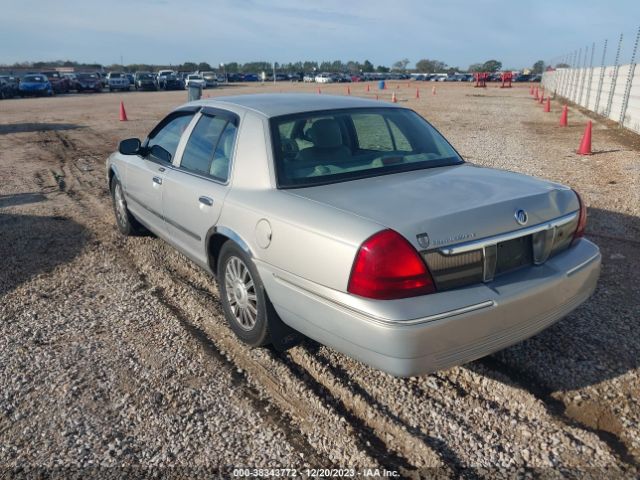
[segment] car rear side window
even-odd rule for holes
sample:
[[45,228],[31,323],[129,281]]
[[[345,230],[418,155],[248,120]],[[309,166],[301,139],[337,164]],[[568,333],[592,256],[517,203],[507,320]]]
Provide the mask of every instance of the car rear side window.
[[223,182],[228,179],[229,166],[235,140],[237,128],[234,123],[223,117],[203,115],[196,125],[186,145],[179,168],[201,175],[207,176]]

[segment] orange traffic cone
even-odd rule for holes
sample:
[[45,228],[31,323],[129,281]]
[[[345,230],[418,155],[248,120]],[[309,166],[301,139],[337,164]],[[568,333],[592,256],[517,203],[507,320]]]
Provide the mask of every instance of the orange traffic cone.
[[411,83],[407,82],[407,88],[410,88],[410,84]]
[[530,85],[530,90],[529,92],[532,97],[533,94],[533,85]]
[[578,150],[577,149],[577,154],[582,155],[591,155],[592,151],[591,150],[592,126],[592,121],[588,121],[581,143]]
[[563,105],[562,111],[560,119],[560,127],[564,127],[568,126],[568,109],[567,105]]
[[398,83],[396,86],[396,89],[399,89],[400,87],[400,86]]
[[397,100],[395,92],[393,92],[392,95],[392,100],[391,98],[392,103],[397,103]]
[[436,93],[436,88],[434,85],[432,88],[432,95],[434,95],[435,97]]
[[366,86],[366,92],[370,92],[370,86],[368,83]]
[[547,100],[543,110],[545,113],[549,113],[551,110],[551,106],[550,97],[551,96],[547,97]]
[[347,95],[351,95],[350,87],[348,85],[347,90]]
[[419,88],[416,88],[416,94],[415,98],[418,99],[420,98],[420,95]]
[[122,101],[121,100],[120,105],[119,120],[122,121],[128,121],[125,109]]

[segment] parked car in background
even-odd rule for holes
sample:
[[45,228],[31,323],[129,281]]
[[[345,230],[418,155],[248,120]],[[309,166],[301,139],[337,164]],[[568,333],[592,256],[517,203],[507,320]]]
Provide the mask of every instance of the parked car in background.
[[62,73],[62,77],[67,81],[69,90],[76,90],[76,74],[77,73],[74,72],[70,73]]
[[140,71],[135,73],[134,78],[134,86],[136,90],[157,90],[156,78],[154,74],[150,72],[144,72]]
[[52,85],[45,74],[28,74],[21,78],[18,89],[18,92],[21,97],[32,96],[52,96],[54,93]]
[[601,256],[598,247],[585,238],[586,206],[577,193],[566,186],[512,172],[467,164],[436,129],[412,110],[387,103],[347,96],[270,94],[227,97],[197,101],[179,107],[159,123],[144,140],[126,139],[106,161],[106,175],[113,200],[116,223],[120,233],[131,234],[145,226],[218,279],[219,298],[228,324],[240,340],[253,347],[281,341],[297,331],[365,363],[398,376],[419,375],[472,361],[532,336],[561,319],[589,298],[599,278]]
[[70,81],[59,72],[57,71],[44,71],[40,73],[45,75],[50,83],[52,88],[55,93],[68,93],[71,87]]
[[183,82],[178,78],[176,73],[172,70],[160,70],[157,75],[157,83],[158,89],[165,90],[179,90],[184,88]]
[[248,82],[256,82],[260,81],[260,77],[257,74],[251,73],[247,74],[244,74],[243,81]]
[[332,83],[334,80],[332,74],[324,72],[319,74],[315,76],[315,79],[314,79],[316,83]]
[[206,83],[204,79],[201,75],[197,74],[191,74],[186,77],[185,84],[185,88],[188,89],[191,85],[198,86],[202,88],[206,88]]
[[10,75],[0,75],[0,99],[9,99],[15,97],[18,93],[18,82],[16,78]]
[[130,86],[134,86],[135,84],[135,75],[131,73],[125,73],[126,78],[129,80]]
[[529,74],[520,74],[515,77],[514,82],[529,82],[531,79],[531,75]]
[[104,72],[96,72],[96,76],[97,74],[100,79],[103,87],[104,88],[108,87],[107,76]]
[[302,82],[304,78],[304,73],[302,72],[294,72],[288,74],[288,79],[293,82]]
[[214,88],[218,86],[218,81],[216,73],[211,71],[204,71],[206,72],[201,72],[200,74],[203,78],[205,82],[205,88]]
[[80,72],[75,75],[75,80],[74,89],[80,92],[90,91],[97,92],[101,92],[103,87],[101,79],[96,73],[90,73]]
[[244,81],[244,75],[240,73],[231,73],[227,74],[227,81],[230,82],[240,82]]
[[315,75],[312,73],[305,73],[303,77],[303,82],[307,83],[311,83],[315,82]]
[[129,80],[126,75],[122,72],[109,72],[107,75],[107,83],[110,93],[116,90],[123,91],[128,91],[130,88],[130,84]]

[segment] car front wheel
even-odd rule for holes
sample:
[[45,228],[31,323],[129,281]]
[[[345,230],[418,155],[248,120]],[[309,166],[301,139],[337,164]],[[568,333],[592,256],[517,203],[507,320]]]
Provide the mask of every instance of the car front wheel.
[[111,182],[111,193],[113,202],[114,212],[118,229],[123,235],[128,236],[139,235],[145,231],[144,227],[138,222],[128,210],[122,187],[118,179],[114,176]]
[[245,343],[252,347],[259,347],[271,343],[270,326],[270,315],[273,315],[273,309],[267,306],[268,299],[256,268],[248,255],[237,245],[231,241],[227,241],[223,246],[220,252],[218,266],[218,282],[222,304],[226,319],[234,333]]

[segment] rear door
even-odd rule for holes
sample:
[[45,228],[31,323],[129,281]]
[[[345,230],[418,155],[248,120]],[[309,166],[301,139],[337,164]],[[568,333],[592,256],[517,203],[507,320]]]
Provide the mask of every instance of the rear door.
[[194,116],[194,112],[174,112],[163,120],[151,133],[143,145],[149,153],[145,156],[133,156],[127,166],[127,177],[125,191],[128,206],[135,216],[139,219],[158,235],[167,237],[168,233],[162,209],[162,200],[165,178],[172,165],[172,161],[184,132]]
[[205,242],[207,231],[215,225],[220,215],[223,203],[229,189],[229,176],[238,128],[239,118],[234,114],[221,110],[205,108],[194,121],[188,133],[189,137],[174,163],[174,167],[165,180],[163,207],[168,230],[172,241],[188,255],[199,263],[206,265],[207,261]]

